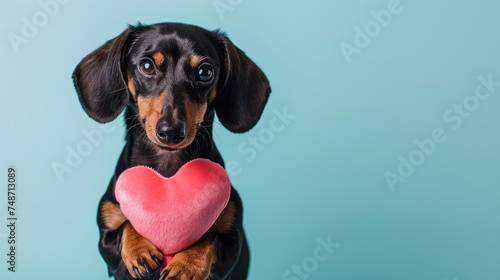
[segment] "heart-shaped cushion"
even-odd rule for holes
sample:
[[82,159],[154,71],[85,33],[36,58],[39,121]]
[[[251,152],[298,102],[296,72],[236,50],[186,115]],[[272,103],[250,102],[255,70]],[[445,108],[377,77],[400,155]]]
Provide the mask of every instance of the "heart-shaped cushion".
[[167,263],[174,254],[187,248],[201,238],[213,224],[226,206],[229,200],[231,189],[229,178],[222,166],[209,160],[203,159],[195,159],[182,166],[174,176],[166,178],[153,169],[145,166],[138,166],[125,170],[119,177],[116,183],[115,190],[116,199],[120,204],[120,208],[137,232],[148,239],[165,254]]

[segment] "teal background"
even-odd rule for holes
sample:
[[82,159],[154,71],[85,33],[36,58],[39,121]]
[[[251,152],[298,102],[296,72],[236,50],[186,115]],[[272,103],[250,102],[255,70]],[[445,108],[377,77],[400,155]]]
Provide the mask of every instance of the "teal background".
[[[68,148],[73,149],[87,140],[82,130],[90,131],[102,127],[84,114],[70,80],[73,69],[84,56],[126,28],[127,24],[175,21],[195,24],[210,29],[220,28],[264,70],[272,84],[273,92],[259,124],[247,134],[233,135],[218,124],[215,138],[226,161],[239,166],[230,176],[243,198],[245,207],[245,225],[252,252],[251,279],[274,279],[487,280],[500,279],[500,164],[499,87],[456,129],[442,118],[444,113],[473,94],[481,76],[500,81],[499,2],[491,0],[471,1],[401,0],[402,10],[348,63],[340,48],[342,42],[354,45],[355,27],[363,28],[374,20],[370,12],[388,8],[389,0],[329,1],[228,1],[234,5],[220,17],[211,1],[69,1],[16,52],[9,41],[8,33],[22,34],[23,20],[43,10],[37,1],[3,1],[0,17],[1,144],[0,149],[0,279],[107,279],[106,267],[97,250],[98,230],[95,222],[96,206],[107,185],[122,147],[124,131],[122,117],[112,123],[113,129],[73,168],[59,180],[53,169],[54,162],[65,164]],[[16,274],[7,271],[6,197],[7,166],[17,166],[18,261]],[[392,190],[383,175],[387,172],[398,174],[399,156],[407,158],[417,147],[413,141],[429,138],[435,128],[441,128],[447,136],[412,174]],[[324,261],[313,261],[319,238],[340,244]],[[272,120],[284,109],[294,116],[285,124]],[[306,266],[302,276],[286,273],[295,265]],[[259,149],[251,146],[249,137],[260,139]]]

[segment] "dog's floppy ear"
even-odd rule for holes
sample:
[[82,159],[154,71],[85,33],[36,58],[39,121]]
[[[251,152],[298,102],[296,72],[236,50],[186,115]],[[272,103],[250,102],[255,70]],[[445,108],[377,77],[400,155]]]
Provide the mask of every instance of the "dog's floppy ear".
[[115,38],[110,40],[84,58],[78,65],[73,73],[73,81],[80,101],[84,109],[91,118],[101,123],[109,122],[116,118],[123,110],[129,101],[129,96],[122,69],[124,69],[124,59],[127,39],[133,28],[130,27]]
[[271,90],[268,79],[259,67],[250,59],[223,34],[216,32],[219,40],[219,51],[222,58],[222,72],[219,78],[219,83],[217,91],[217,95],[214,101],[214,107],[218,117],[224,127],[233,132],[240,133],[248,131],[256,124],[260,117],[267,101]]

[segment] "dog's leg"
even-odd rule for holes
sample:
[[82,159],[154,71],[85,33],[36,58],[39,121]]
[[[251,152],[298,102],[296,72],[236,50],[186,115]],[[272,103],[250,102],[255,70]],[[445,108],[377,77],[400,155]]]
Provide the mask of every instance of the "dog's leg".
[[137,233],[128,220],[123,227],[121,255],[123,261],[129,273],[136,278],[142,278],[150,276],[154,271],[160,267],[163,261],[163,253],[147,239]]
[[103,200],[100,204],[99,211],[99,224],[101,232],[101,238],[99,244],[99,248],[103,257],[107,263],[110,271],[117,279],[129,279],[130,274],[134,278],[143,278],[148,277],[156,270],[160,267],[163,261],[163,253],[147,239],[138,234],[126,218],[117,204],[110,201]]
[[164,270],[161,275],[160,279],[179,280],[205,280],[210,276],[212,265],[215,261],[216,255],[215,251],[216,247],[215,235],[213,232],[206,234],[196,243],[187,249],[176,254]]
[[[186,280],[227,279],[238,260],[242,246],[244,236],[241,225],[241,203],[238,198],[230,201],[210,230],[199,241],[189,248],[176,254],[168,265],[162,272],[160,279],[177,280]],[[241,265],[248,266],[248,263]],[[244,278],[233,280],[243,280]]]

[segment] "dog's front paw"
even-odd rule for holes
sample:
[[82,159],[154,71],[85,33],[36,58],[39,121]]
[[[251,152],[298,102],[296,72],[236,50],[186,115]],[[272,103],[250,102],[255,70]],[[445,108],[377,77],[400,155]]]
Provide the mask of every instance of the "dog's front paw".
[[209,278],[212,266],[215,261],[215,253],[213,243],[206,241],[208,242],[200,242],[184,251],[177,253],[161,273],[160,280],[205,280]]
[[134,228],[128,223],[124,228],[122,239],[121,257],[129,273],[135,278],[146,278],[152,275],[162,265],[164,256],[161,251],[148,240],[136,232]]

